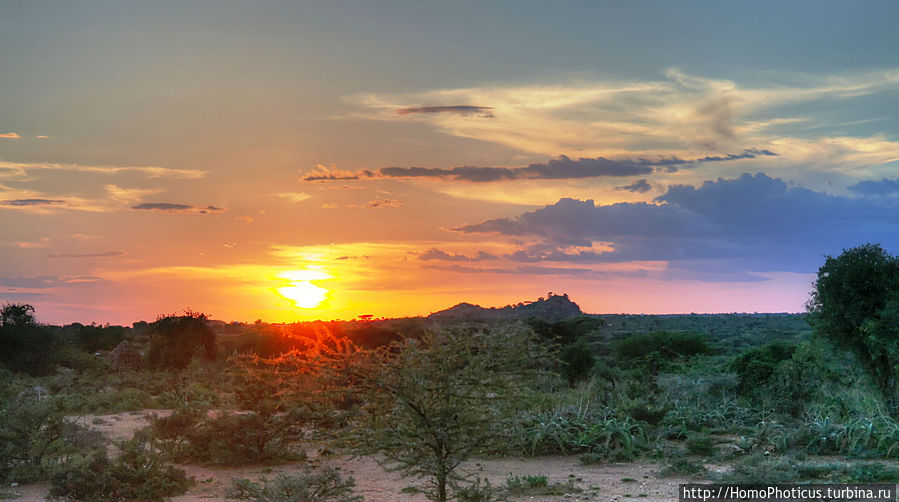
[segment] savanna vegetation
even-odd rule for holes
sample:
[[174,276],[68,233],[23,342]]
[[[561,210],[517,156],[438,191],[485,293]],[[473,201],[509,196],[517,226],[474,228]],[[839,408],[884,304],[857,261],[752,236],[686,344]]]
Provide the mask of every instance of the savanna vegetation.
[[[125,327],[75,324],[54,327],[40,323],[31,304],[5,304],[0,313],[0,487],[48,480],[53,497],[72,500],[162,500],[184,492],[195,482],[171,464],[268,465],[277,476],[235,481],[227,496],[235,500],[361,501],[353,479],[308,454],[314,449],[349,455],[374,455],[387,469],[409,476],[409,491],[422,493],[430,500],[487,500],[543,494],[580,493],[574,483],[551,483],[542,475],[509,476],[505,484],[490,484],[470,462],[474,458],[570,455],[590,465],[641,459],[658,463],[660,474],[735,482],[845,481],[864,482],[894,480],[899,473],[899,433],[896,372],[899,367],[899,259],[876,245],[864,245],[825,259],[804,314],[632,315],[585,315],[564,295],[489,311],[468,305],[423,318],[289,324],[224,323],[192,310]],[[165,410],[132,439],[114,446],[90,428],[88,415],[145,409]],[[302,463],[299,473],[277,473],[278,465]],[[708,464],[729,466],[720,473],[706,470]]]

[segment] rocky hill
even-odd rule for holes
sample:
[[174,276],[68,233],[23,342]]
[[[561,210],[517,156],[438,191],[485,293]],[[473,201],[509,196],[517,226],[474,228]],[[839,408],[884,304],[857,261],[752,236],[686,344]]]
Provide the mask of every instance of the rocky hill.
[[540,298],[535,301],[524,302],[499,308],[495,307],[486,308],[468,303],[461,303],[450,308],[432,314],[427,318],[434,319],[461,321],[469,320],[474,321],[505,319],[513,320],[517,319],[538,318],[552,322],[584,314],[578,305],[569,298],[567,294],[555,295],[550,292],[546,298]]

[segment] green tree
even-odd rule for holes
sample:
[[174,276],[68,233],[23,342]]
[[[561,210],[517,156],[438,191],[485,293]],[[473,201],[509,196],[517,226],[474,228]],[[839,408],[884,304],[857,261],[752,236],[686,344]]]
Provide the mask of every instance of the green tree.
[[853,352],[869,373],[883,396],[892,414],[896,413],[896,374],[899,363],[899,330],[892,322],[899,319],[899,258],[891,255],[876,244],[867,244],[846,250],[838,257],[827,257],[824,265],[819,269],[814,291],[807,305],[810,315],[810,321],[818,334],[831,341],[837,346]]
[[0,310],[0,326],[6,327],[25,326],[32,326],[36,325],[35,314],[35,308],[29,304],[14,304],[6,303]]
[[456,329],[427,333],[416,339],[406,338],[378,351],[379,357],[360,367],[363,373],[358,385],[367,393],[362,400],[363,421],[353,428],[365,453],[380,453],[386,467],[426,481],[423,491],[430,500],[443,502],[475,480],[475,473],[463,473],[459,466],[477,453],[501,448],[514,410],[514,404],[527,389],[539,361],[544,355],[530,330],[514,329],[495,331]]
[[54,358],[56,346],[56,339],[51,332],[43,326],[37,324],[34,314],[35,310],[33,306],[28,304],[13,304],[7,303],[0,310],[0,362],[8,368],[14,371],[23,372],[33,375],[44,375],[51,372],[54,368]]
[[212,361],[215,357],[215,335],[205,314],[188,310],[182,315],[161,316],[149,326],[150,342],[147,356],[150,367],[161,368],[185,369],[194,357],[201,357]]

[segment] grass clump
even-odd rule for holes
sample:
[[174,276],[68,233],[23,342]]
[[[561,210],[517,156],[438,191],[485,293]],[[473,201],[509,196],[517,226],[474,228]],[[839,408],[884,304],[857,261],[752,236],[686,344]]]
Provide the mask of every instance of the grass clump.
[[560,483],[556,482],[550,483],[546,475],[531,475],[519,476],[510,474],[507,478],[506,483],[506,489],[510,495],[518,496],[522,495],[535,496],[563,496],[567,494],[583,492],[583,490],[575,485],[573,479],[569,480],[565,483]]

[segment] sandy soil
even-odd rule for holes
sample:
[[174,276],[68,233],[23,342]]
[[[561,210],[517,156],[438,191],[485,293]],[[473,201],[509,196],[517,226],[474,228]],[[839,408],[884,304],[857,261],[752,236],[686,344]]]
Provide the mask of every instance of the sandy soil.
[[[641,462],[584,466],[574,457],[556,457],[490,459],[470,463],[469,469],[481,469],[483,475],[495,486],[505,485],[507,476],[545,475],[550,483],[567,483],[570,479],[582,492],[559,496],[522,496],[512,499],[535,502],[569,500],[574,501],[599,500],[609,502],[622,502],[629,498],[650,502],[667,502],[677,498],[677,484],[689,481],[683,478],[658,478],[659,465]],[[372,458],[329,457],[320,460],[339,469],[356,480],[357,491],[369,502],[389,502],[396,501],[425,502],[424,495],[400,493],[403,488],[412,485],[414,481],[386,471]],[[236,468],[205,467],[190,465],[177,465],[197,481],[189,493],[170,499],[175,502],[194,502],[216,500],[224,500],[224,495],[233,480],[239,478],[257,479],[263,476],[274,477],[278,471],[287,473],[301,471],[304,464],[296,463],[273,466],[256,466]],[[160,416],[168,414],[168,410],[145,410],[111,415],[91,415],[80,419],[82,424],[100,432],[113,441],[130,439],[135,431],[148,425],[148,417],[154,413]],[[47,483],[5,489],[22,495],[20,501],[42,501],[49,491]]]

